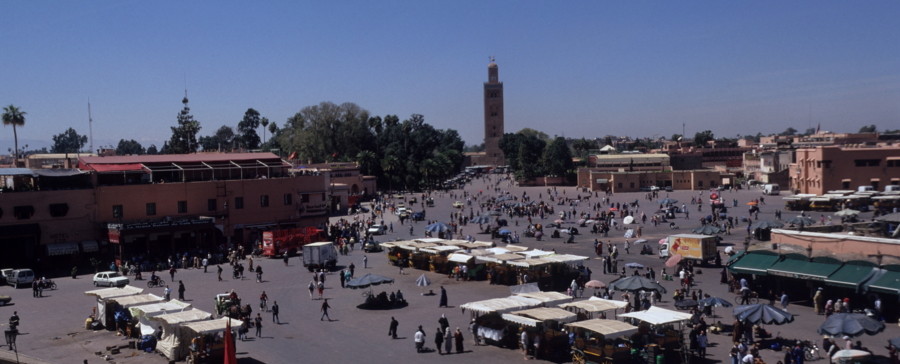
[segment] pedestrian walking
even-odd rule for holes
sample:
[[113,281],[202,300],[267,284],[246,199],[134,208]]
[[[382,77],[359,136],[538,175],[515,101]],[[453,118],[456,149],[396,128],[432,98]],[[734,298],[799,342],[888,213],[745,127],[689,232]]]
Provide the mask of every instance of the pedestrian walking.
[[254,321],[256,337],[261,337],[262,324],[263,320],[261,316],[261,313],[257,313],[257,315],[254,319]]
[[285,266],[288,266],[289,259],[289,255],[285,253],[283,256],[283,261]]
[[164,290],[164,297],[166,301],[169,301],[171,296],[171,290],[169,286],[167,284]]
[[202,264],[204,271],[204,273],[207,273],[208,271],[208,267],[209,261],[207,258],[203,258],[202,260]]
[[389,327],[389,331],[388,335],[392,337],[392,339],[397,339],[397,330],[399,323],[393,316],[391,320]]
[[331,306],[328,304],[328,300],[326,299],[325,298],[321,306],[322,317],[321,315],[320,320],[320,321],[325,320],[323,319],[327,317],[329,321],[333,321],[332,320],[329,315],[328,311]]
[[444,331],[444,349],[446,354],[451,354],[452,350],[453,342],[453,333],[449,327]]
[[367,265],[367,263],[368,259],[366,255],[365,254],[363,258],[364,268],[368,268]]
[[421,353],[422,352],[424,348],[425,336],[426,336],[421,325],[418,328],[418,329],[414,335],[414,341],[417,352],[417,353]]
[[277,323],[275,324],[280,324],[279,313],[279,307],[277,303],[277,301],[273,301],[273,306],[272,304],[271,310],[273,322]]
[[257,283],[261,283],[262,281],[263,271],[261,267],[261,265],[257,265],[256,269]]
[[223,270],[221,266],[217,264],[217,273],[218,281],[222,281],[222,274]]
[[443,355],[443,343],[444,339],[443,338],[444,334],[442,333],[444,332],[440,326],[436,330],[434,342],[439,353],[439,355]]
[[345,280],[346,282],[345,276],[343,273],[343,271],[342,271],[340,272],[339,273],[339,278],[340,284],[342,288],[345,288]]
[[439,307],[448,307],[448,301],[446,289],[442,286],[440,286],[441,294],[440,298]]
[[38,280],[33,280],[32,284],[33,296],[35,298],[39,296],[39,285],[40,287]]
[[169,272],[171,280],[169,281],[175,281],[174,278],[175,272],[176,274],[176,269],[174,265],[170,267]]
[[701,358],[705,358],[708,345],[709,344],[707,335],[705,330],[702,330],[697,337],[698,354]]
[[183,281],[180,280],[179,283],[178,292],[179,296],[179,300],[184,301],[185,299],[184,294],[186,289],[184,283],[183,285]]
[[323,282],[321,280],[318,284],[317,288],[318,290],[319,299],[323,299],[324,289],[325,287]]
[[453,335],[454,340],[455,344],[455,348],[457,353],[463,353],[464,351],[463,335],[459,327],[457,327],[456,330]]
[[312,301],[314,293],[316,287],[316,283],[315,282],[311,280],[308,285],[308,286],[309,295]]
[[780,302],[784,310],[787,311],[787,307],[789,303],[789,298],[785,291],[782,291],[781,297],[780,298]]

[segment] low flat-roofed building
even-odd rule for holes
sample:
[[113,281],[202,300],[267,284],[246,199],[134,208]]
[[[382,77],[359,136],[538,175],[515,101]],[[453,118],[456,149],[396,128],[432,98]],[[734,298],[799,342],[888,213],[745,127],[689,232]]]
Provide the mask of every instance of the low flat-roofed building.
[[820,146],[813,148],[796,149],[795,162],[790,164],[789,170],[790,188],[796,193],[804,193],[821,195],[830,190],[855,190],[860,186],[871,186],[877,191],[881,191],[887,185],[900,185],[900,146],[865,147]]

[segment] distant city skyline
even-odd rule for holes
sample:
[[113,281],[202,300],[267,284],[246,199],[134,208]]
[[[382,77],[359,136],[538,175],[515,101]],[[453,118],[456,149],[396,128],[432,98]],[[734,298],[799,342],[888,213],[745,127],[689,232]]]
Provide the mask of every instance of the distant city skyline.
[[[186,87],[193,116],[202,124],[200,135],[212,135],[222,124],[234,127],[250,107],[279,125],[304,107],[324,102],[354,102],[376,116],[395,114],[402,120],[417,112],[436,128],[457,130],[469,146],[483,142],[483,84],[489,56],[495,56],[504,84],[505,132],[531,128],[551,135],[592,138],[607,135],[659,138],[681,133],[684,122],[686,138],[707,129],[719,137],[779,133],[791,126],[801,132],[809,128],[851,133],[870,123],[882,130],[900,126],[900,25],[895,19],[900,3],[889,1],[855,3],[820,1],[730,3],[714,2],[550,2],[505,0],[488,2],[345,1],[341,2],[164,2],[8,3],[0,43],[5,55],[0,58],[0,106],[15,105],[26,112],[26,125],[17,129],[20,147],[50,147],[52,137],[73,126],[81,135],[89,135],[87,102],[92,100],[94,148],[132,139],[159,147],[170,137]],[[0,127],[0,153],[13,145],[12,127]]]

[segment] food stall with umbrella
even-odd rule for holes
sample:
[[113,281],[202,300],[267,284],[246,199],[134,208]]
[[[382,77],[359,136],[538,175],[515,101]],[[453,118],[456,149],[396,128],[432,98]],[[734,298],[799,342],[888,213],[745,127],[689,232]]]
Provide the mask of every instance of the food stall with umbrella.
[[834,337],[844,337],[842,336],[855,337],[865,334],[870,335],[874,335],[884,330],[885,324],[880,321],[861,313],[836,313],[829,316],[819,328],[818,333],[822,335],[826,335]]
[[161,339],[157,341],[156,350],[161,354],[170,360],[177,361],[184,358],[188,350],[187,345],[182,345],[181,340],[186,336],[181,332],[182,328],[180,324],[196,321],[207,320],[212,319],[212,313],[194,309],[148,317],[149,324],[162,328],[162,332]]
[[462,250],[458,247],[453,245],[436,245],[436,246],[421,248],[417,251],[419,253],[427,258],[429,262],[428,270],[434,272],[442,274],[451,274],[457,266],[457,264],[449,261],[448,258],[449,254]]
[[628,362],[633,359],[632,348],[632,338],[638,331],[638,327],[621,321],[602,319],[591,319],[593,320],[577,321],[565,325],[565,329],[574,334],[575,338],[571,350],[571,361],[576,364],[591,363],[621,363]]
[[551,307],[539,307],[530,309],[515,311],[508,313],[501,314],[502,319],[514,326],[518,326],[518,329],[512,332],[528,331],[529,335],[536,335],[541,337],[539,351],[534,353],[535,357],[552,360],[557,359],[564,359],[556,357],[565,352],[565,350],[568,345],[568,338],[561,325],[575,321],[577,315],[568,311],[559,308]]
[[107,312],[113,312],[113,321],[108,324],[108,329],[116,329],[123,332],[128,337],[133,337],[138,333],[135,329],[131,314],[128,308],[141,305],[162,302],[165,298],[151,294],[140,294],[136,295],[108,298],[106,301],[106,308]]
[[405,307],[408,303],[392,294],[389,296],[395,298],[391,300],[386,292],[382,292],[377,295],[373,294],[371,287],[383,284],[392,284],[395,280],[392,278],[370,273],[360,277],[352,279],[345,284],[346,288],[357,289],[361,289],[370,288],[364,295],[366,298],[365,302],[357,307],[363,309],[385,309]]
[[133,306],[128,309],[130,313],[140,331],[140,335],[154,335],[157,329],[149,320],[150,317],[156,316],[164,314],[178,312],[191,309],[191,304],[189,303],[173,299],[173,300],[142,305]]

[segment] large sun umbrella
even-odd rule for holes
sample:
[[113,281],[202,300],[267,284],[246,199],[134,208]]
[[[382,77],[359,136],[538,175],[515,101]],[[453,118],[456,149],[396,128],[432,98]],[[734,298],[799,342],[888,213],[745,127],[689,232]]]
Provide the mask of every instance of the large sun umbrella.
[[676,301],[674,304],[677,309],[686,310],[698,306],[698,302],[696,300],[690,299],[684,299],[682,300]]
[[603,288],[607,286],[607,284],[601,281],[597,280],[591,280],[587,282],[586,282],[584,286],[588,288],[593,288],[598,289]]
[[634,221],[634,217],[632,216],[626,216],[623,220],[623,224],[632,224]]
[[366,288],[372,286],[379,285],[385,283],[393,283],[395,279],[387,277],[370,273],[358,278],[352,279],[345,285],[348,287],[354,289],[362,288]]
[[764,324],[774,324],[779,325],[791,322],[794,320],[793,315],[785,311],[768,304],[752,304],[748,305],[743,305],[735,307],[733,311],[735,316],[738,320],[755,324],[763,323]]
[[489,215],[492,216],[500,216],[503,214],[499,211],[495,211],[497,210],[490,212]]
[[635,241],[634,244],[638,244],[645,243],[648,241],[645,239],[639,239]]
[[645,266],[639,263],[634,262],[630,262],[630,263],[625,264],[625,267],[631,269],[643,269]]
[[818,333],[822,335],[841,336],[849,336],[854,337],[864,334],[873,335],[883,331],[885,327],[884,323],[869,317],[867,315],[859,313],[836,313],[828,317],[818,330]]
[[491,222],[492,220],[491,216],[482,215],[474,217],[470,221],[471,223],[478,224],[486,224]]
[[816,222],[813,219],[806,216],[797,216],[787,221],[788,224],[796,225],[800,225],[807,226],[812,225]]
[[511,234],[511,231],[508,229],[500,229],[498,232],[498,234],[502,235],[506,235]]
[[678,203],[678,200],[673,199],[669,198],[665,198],[660,200],[659,199],[659,204],[664,205],[674,204]]
[[866,351],[849,349],[846,349],[837,351],[833,354],[831,358],[833,362],[841,362],[842,359],[846,360],[849,359],[857,359],[866,358],[872,355],[872,354]]
[[780,228],[784,226],[784,224],[780,222],[770,221],[758,221],[752,225],[750,229],[765,229]]
[[640,275],[633,275],[628,277],[619,279],[613,282],[611,282],[609,286],[615,290],[636,292],[641,290],[656,291],[663,293],[667,292],[665,288],[659,284],[651,280]]
[[665,262],[665,266],[671,268],[675,267],[677,266],[679,262],[683,260],[683,256],[679,254],[674,254]]
[[834,213],[834,216],[843,217],[850,216],[854,216],[860,214],[860,211],[855,210],[851,209],[844,209]]
[[448,224],[441,222],[437,222],[426,226],[425,230],[428,232],[433,232],[442,233],[450,231],[452,229]]
[[717,234],[722,232],[722,229],[714,225],[712,225],[706,224],[693,229],[692,233],[696,234],[707,235]]
[[900,348],[900,337],[896,337],[889,340],[889,344],[890,344],[896,347],[896,348]]
[[553,221],[553,222],[557,224],[561,224],[565,223],[565,220],[561,219],[557,219]]
[[700,304],[704,306],[723,307],[731,307],[732,303],[722,298],[716,297],[708,297],[700,300]]
[[416,279],[416,286],[423,287],[428,286],[432,283],[431,282],[424,273]]

